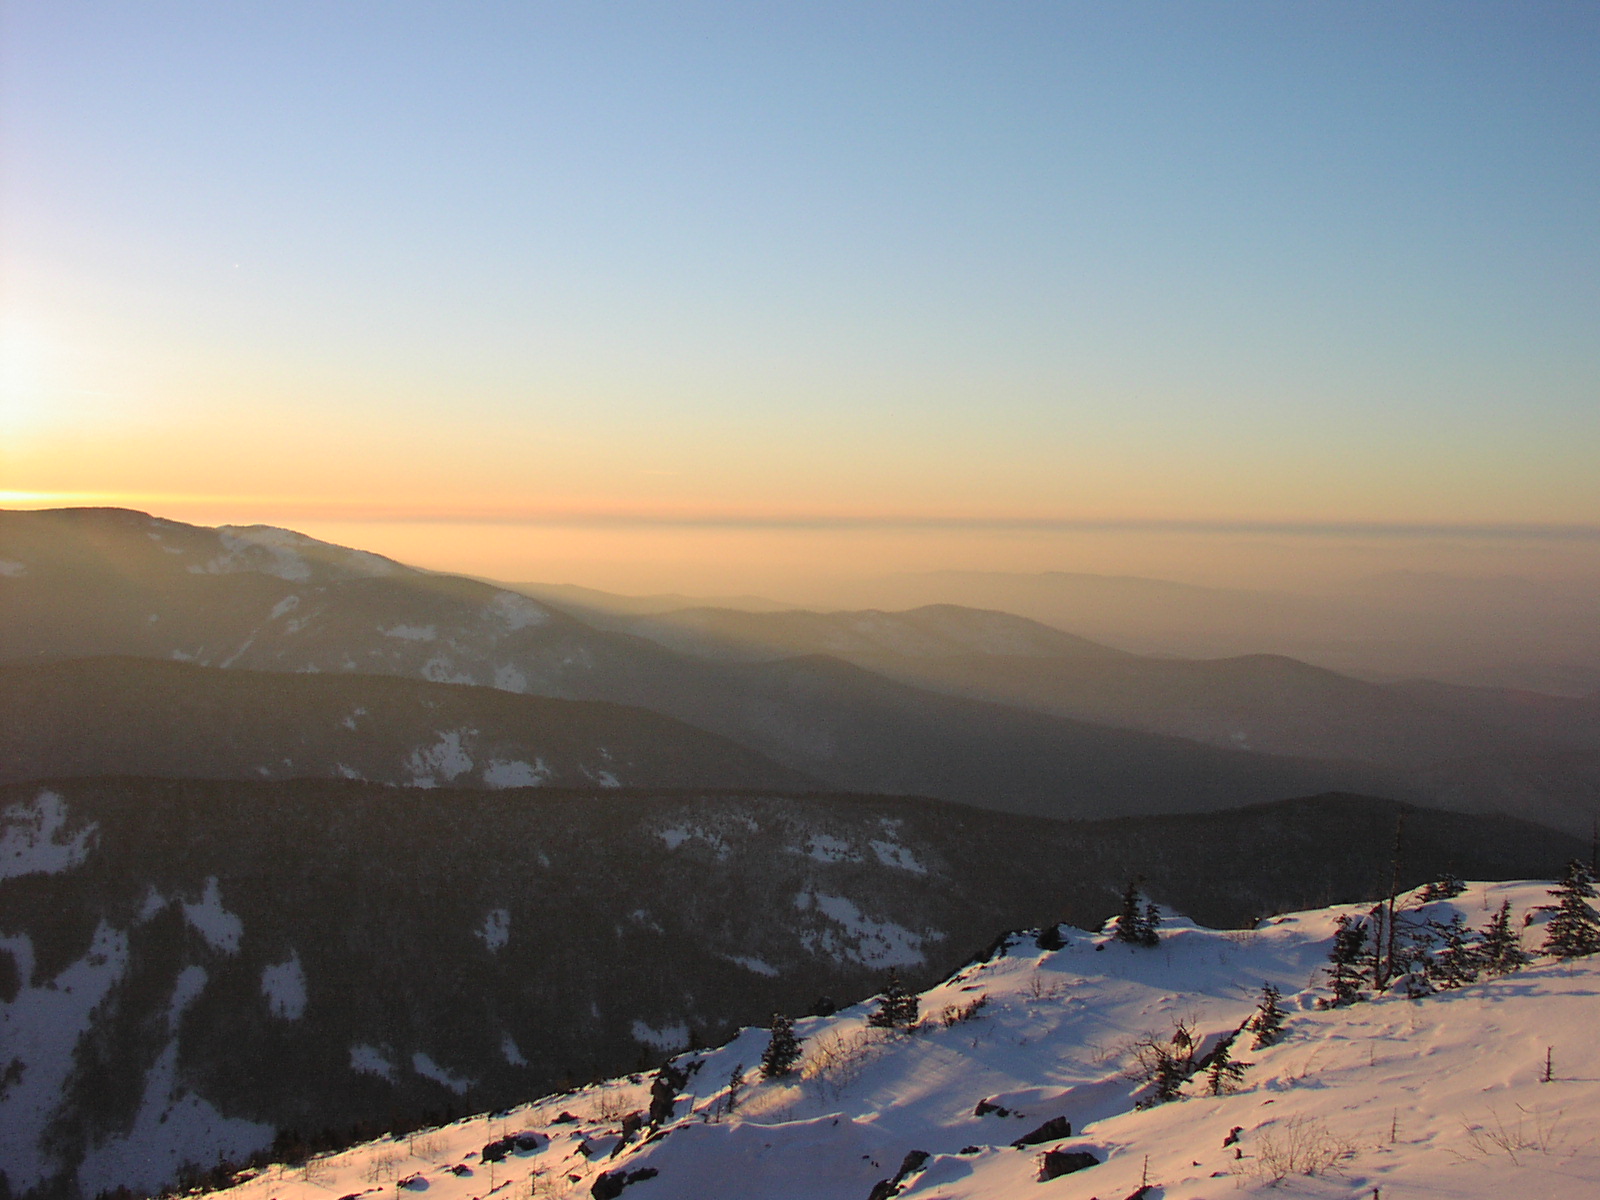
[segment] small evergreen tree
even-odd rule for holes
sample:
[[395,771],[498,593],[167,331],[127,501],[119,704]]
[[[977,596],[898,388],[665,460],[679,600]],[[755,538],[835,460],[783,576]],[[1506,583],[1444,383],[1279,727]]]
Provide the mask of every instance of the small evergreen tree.
[[1184,1067],[1185,1058],[1176,1052],[1159,1047],[1156,1061],[1156,1068],[1153,1081],[1155,1086],[1152,1101],[1156,1103],[1164,1103],[1179,1098],[1183,1084],[1187,1081],[1188,1073]]
[[737,1109],[739,1101],[739,1093],[743,1085],[745,1069],[742,1062],[735,1065],[730,1074],[726,1102],[726,1112],[731,1114]]
[[1233,1038],[1229,1037],[1220,1044],[1213,1053],[1207,1075],[1207,1092],[1214,1097],[1234,1091],[1241,1081],[1245,1070],[1253,1064],[1234,1060],[1231,1056],[1231,1046]]
[[1443,945],[1426,963],[1425,970],[1428,981],[1434,986],[1441,989],[1459,988],[1476,980],[1482,967],[1482,955],[1479,947],[1468,941],[1471,931],[1467,929],[1461,913],[1455,913],[1447,924],[1435,926]]
[[1515,971],[1528,962],[1528,955],[1522,950],[1518,931],[1514,928],[1510,914],[1511,904],[1507,898],[1482,932],[1479,956],[1482,969],[1492,975],[1504,975]]
[[880,1028],[899,1028],[908,1029],[916,1024],[919,1014],[920,999],[905,989],[895,969],[891,967],[884,991],[881,995],[879,1006],[868,1018],[868,1025]]
[[1542,907],[1553,914],[1546,926],[1546,939],[1541,950],[1563,960],[1600,953],[1600,916],[1586,901],[1596,897],[1593,877],[1587,865],[1575,859],[1568,863],[1563,879],[1549,894],[1557,899],[1557,904]]
[[1113,935],[1116,940],[1133,945],[1152,947],[1159,944],[1159,935],[1156,931],[1159,921],[1159,912],[1153,902],[1147,902],[1141,907],[1141,895],[1137,881],[1131,882],[1124,893],[1121,908],[1113,923]]
[[1453,898],[1460,895],[1465,889],[1465,883],[1452,872],[1446,872],[1440,879],[1427,884],[1419,895],[1420,902],[1428,903]]
[[1158,908],[1153,901],[1146,903],[1145,907],[1141,932],[1141,944],[1148,947],[1154,947],[1159,944],[1159,935],[1157,931],[1160,923],[1160,914]]
[[770,1029],[770,1040],[761,1060],[761,1071],[764,1078],[771,1079],[788,1075],[792,1072],[801,1055],[801,1040],[795,1035],[792,1020],[781,1012],[773,1014]]
[[1142,940],[1142,922],[1139,891],[1136,883],[1130,882],[1124,893],[1120,910],[1113,922],[1113,935],[1115,940],[1130,944],[1140,944]]
[[1036,945],[1040,950],[1051,951],[1058,951],[1064,948],[1065,942],[1061,935],[1059,923],[1055,923],[1042,928],[1035,939]]
[[1249,1024],[1255,1034],[1253,1048],[1258,1049],[1274,1045],[1278,1040],[1285,1017],[1280,1005],[1281,993],[1272,983],[1264,983],[1257,1011]]
[[1363,966],[1367,931],[1365,923],[1342,915],[1338,920],[1330,955],[1329,980],[1332,997],[1318,1003],[1323,1007],[1344,1007],[1366,998],[1361,986],[1368,980]]

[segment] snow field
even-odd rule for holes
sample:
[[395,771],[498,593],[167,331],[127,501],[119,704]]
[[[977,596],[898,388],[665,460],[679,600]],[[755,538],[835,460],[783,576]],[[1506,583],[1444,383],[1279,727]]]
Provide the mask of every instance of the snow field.
[[[794,1023],[805,1053],[793,1076],[762,1082],[757,1071],[767,1031],[747,1028],[723,1047],[678,1058],[690,1073],[671,1122],[622,1139],[624,1117],[649,1107],[648,1075],[623,1078],[405,1139],[386,1139],[292,1168],[273,1168],[231,1190],[242,1200],[300,1200],[425,1189],[440,1200],[588,1196],[601,1172],[656,1172],[627,1184],[627,1200],[866,1200],[876,1182],[893,1177],[913,1149],[929,1156],[900,1182],[898,1195],[926,1200],[985,1200],[1026,1196],[1121,1200],[1150,1182],[1149,1200],[1263,1196],[1475,1200],[1600,1195],[1600,1067],[1595,1066],[1600,960],[1539,961],[1518,973],[1416,1000],[1394,994],[1339,1010],[1317,1008],[1335,921],[1361,905],[1271,918],[1254,931],[1213,931],[1168,915],[1157,949],[1129,948],[1104,935],[1066,931],[1061,951],[1040,951],[1023,935],[988,962],[971,964],[921,996],[921,1022],[912,1034],[869,1028],[870,1003]],[[1248,1031],[1234,1043],[1234,1058],[1251,1064],[1232,1094],[1206,1096],[1203,1075],[1190,1079],[1179,1101],[1140,1108],[1143,1084],[1128,1073],[1137,1039],[1168,1036],[1181,1019],[1210,1047],[1251,1017],[1264,982],[1280,987],[1287,1020],[1278,1044],[1254,1050]],[[1549,901],[1547,883],[1477,884],[1455,899],[1428,905],[1424,914],[1443,921],[1455,910],[1479,928],[1505,897],[1518,917]],[[1099,1164],[1041,1183],[1042,1152],[1086,1150]],[[486,1164],[477,1157],[485,1143],[521,1131],[538,1131],[537,1146]],[[1074,1135],[1019,1148],[1012,1143],[1055,1116],[1070,1120]],[[737,1066],[744,1069],[738,1104],[728,1112],[728,1083]],[[1537,920],[1522,936],[1531,951],[1543,937]]]

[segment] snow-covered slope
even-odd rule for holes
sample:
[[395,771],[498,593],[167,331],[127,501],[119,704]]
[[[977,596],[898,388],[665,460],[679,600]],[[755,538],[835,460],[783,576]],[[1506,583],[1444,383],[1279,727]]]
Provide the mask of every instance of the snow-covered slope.
[[[635,1075],[501,1112],[263,1172],[230,1191],[242,1200],[299,1200],[425,1192],[438,1200],[619,1194],[631,1200],[916,1197],[922,1200],[1046,1196],[1187,1200],[1238,1195],[1533,1198],[1600,1194],[1600,1082],[1593,1064],[1600,959],[1540,960],[1519,972],[1413,1000],[1399,990],[1348,1008],[1322,1009],[1327,955],[1338,917],[1364,910],[1336,908],[1273,918],[1251,931],[1212,931],[1169,916],[1153,950],[1066,929],[1061,950],[1040,950],[1028,935],[921,995],[921,1022],[911,1033],[870,1028],[871,1004],[796,1022],[804,1054],[793,1077],[763,1082],[755,1068],[767,1043],[766,1030],[749,1029],[721,1048],[676,1059],[687,1076],[672,1117],[654,1132],[627,1117],[649,1107],[651,1078]],[[1179,1022],[1196,1032],[1199,1057],[1251,1018],[1265,983],[1280,988],[1287,1017],[1277,1044],[1253,1049],[1249,1030],[1234,1042],[1233,1057],[1251,1063],[1231,1092],[1209,1096],[1202,1073],[1172,1102],[1150,1105],[1150,1085],[1135,1077],[1139,1042],[1167,1043]],[[1527,949],[1539,946],[1546,883],[1476,884],[1451,901],[1405,901],[1413,919],[1481,925],[1508,899]],[[728,1084],[736,1074],[745,1080],[734,1112],[728,1113]],[[1054,1117],[1071,1125],[1017,1146]],[[1044,1182],[1046,1157],[1054,1165],[1087,1164]],[[502,1159],[483,1151],[502,1140]]]

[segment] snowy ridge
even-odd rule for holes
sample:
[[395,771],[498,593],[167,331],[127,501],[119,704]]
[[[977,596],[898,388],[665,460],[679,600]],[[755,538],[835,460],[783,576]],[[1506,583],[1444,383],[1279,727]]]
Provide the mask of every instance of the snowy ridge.
[[[870,1027],[871,1002],[794,1023],[803,1051],[794,1075],[764,1082],[757,1069],[769,1035],[750,1028],[719,1049],[682,1055],[673,1115],[650,1129],[651,1077],[628,1076],[496,1114],[263,1171],[229,1190],[241,1200],[302,1200],[426,1191],[440,1200],[626,1194],[628,1200],[910,1197],[973,1200],[1021,1196],[1161,1200],[1248,1195],[1408,1198],[1578,1196],[1600,1192],[1600,1076],[1593,1064],[1600,958],[1539,959],[1519,972],[1410,1000],[1401,988],[1347,1008],[1323,1008],[1329,948],[1340,916],[1364,916],[1365,905],[1273,917],[1250,931],[1213,931],[1169,915],[1153,950],[1063,928],[1061,950],[1040,950],[1033,935],[1011,935],[990,960],[973,963],[920,996],[921,1021],[911,1033]],[[1165,1041],[1180,1022],[1194,1032],[1198,1057],[1248,1022],[1266,983],[1280,989],[1286,1019],[1276,1044],[1255,1048],[1249,1030],[1233,1041],[1232,1058],[1250,1064],[1233,1087],[1209,1096],[1203,1072],[1189,1079],[1177,1100],[1151,1105],[1151,1085],[1135,1070],[1140,1041]],[[1411,920],[1483,927],[1508,899],[1525,949],[1542,944],[1548,883],[1474,884],[1451,900],[1401,899]],[[1043,1181],[1045,1163],[1079,1168]],[[742,1079],[730,1114],[729,1081]]]

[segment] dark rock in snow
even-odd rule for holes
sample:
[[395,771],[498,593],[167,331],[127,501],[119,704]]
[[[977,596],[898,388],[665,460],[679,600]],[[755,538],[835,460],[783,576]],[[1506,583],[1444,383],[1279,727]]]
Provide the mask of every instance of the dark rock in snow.
[[658,1172],[653,1168],[640,1168],[633,1171],[604,1172],[595,1179],[591,1188],[591,1195],[597,1200],[616,1200],[627,1186],[656,1176]]
[[1063,1116],[1058,1116],[1048,1120],[1038,1127],[1014,1142],[1013,1146],[1020,1147],[1064,1139],[1072,1136],[1072,1128],[1070,1122]]
[[1039,1180],[1043,1182],[1099,1164],[1100,1160],[1088,1151],[1053,1150],[1045,1152],[1041,1161]]
[[868,1200],[886,1200],[899,1194],[899,1185],[912,1174],[921,1169],[931,1156],[929,1152],[918,1150],[911,1150],[904,1158],[899,1169],[891,1179],[880,1180],[869,1195]]

